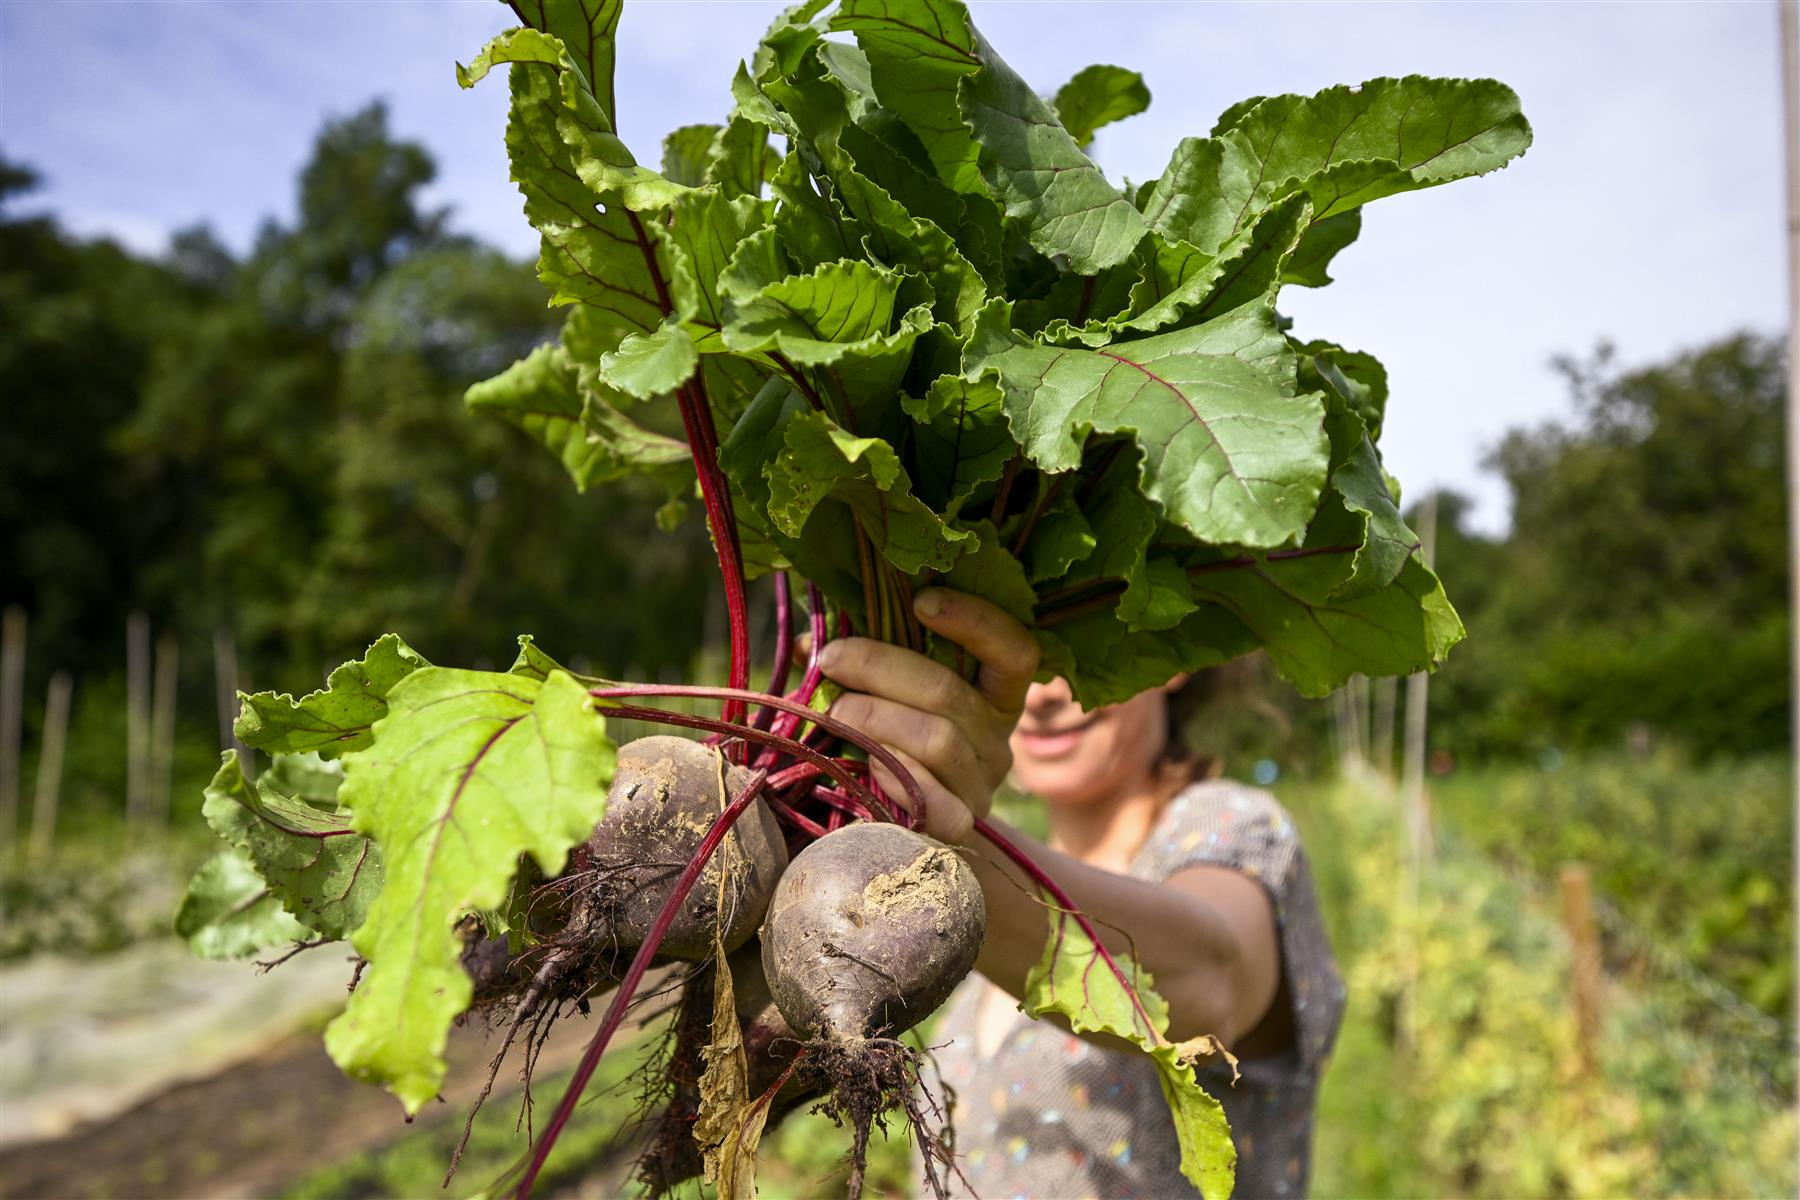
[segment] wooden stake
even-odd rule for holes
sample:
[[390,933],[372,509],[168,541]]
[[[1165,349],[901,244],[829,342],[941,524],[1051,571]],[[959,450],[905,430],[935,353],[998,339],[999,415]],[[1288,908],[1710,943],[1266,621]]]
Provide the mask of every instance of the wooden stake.
[[127,619],[127,780],[125,812],[128,822],[141,821],[145,815],[149,774],[151,688],[150,629],[147,614],[134,610]]
[[1390,676],[1376,680],[1371,735],[1374,766],[1391,787],[1394,777],[1394,743],[1398,685],[1397,679]]
[[[1788,371],[1786,404],[1787,496],[1790,555],[1790,613],[1800,612],[1800,24],[1795,0],[1778,0],[1778,10],[1786,180],[1786,242],[1789,292]],[[1790,710],[1793,734],[1790,756],[1796,769],[1794,791],[1795,814],[1793,854],[1796,914],[1800,919],[1800,625],[1792,633]],[[1800,988],[1795,991],[1795,1020],[1800,1023]],[[1796,973],[1800,973],[1800,939],[1794,947]]]
[[[1422,903],[1422,880],[1429,857],[1430,826],[1424,780],[1427,733],[1428,673],[1421,671],[1407,678],[1403,764],[1400,798],[1408,856],[1405,883],[1405,901],[1408,914],[1417,914]],[[1417,1044],[1417,994],[1423,983],[1420,942],[1415,922],[1407,962],[1406,1000],[1401,1008],[1400,1043],[1409,1055]],[[1422,561],[1429,567],[1434,558],[1438,503],[1438,492],[1429,494],[1421,510],[1418,528]]]
[[1583,1071],[1591,1076],[1596,1068],[1603,1013],[1602,975],[1599,944],[1593,919],[1589,868],[1583,863],[1567,863],[1560,869],[1560,887],[1563,923],[1569,939],[1571,951],[1571,996],[1577,1019],[1579,1055]]
[[[1424,772],[1427,737],[1428,673],[1421,671],[1408,678],[1406,696],[1403,789],[1410,857],[1409,896],[1413,906],[1417,905],[1420,892],[1420,878],[1428,855],[1429,825],[1425,802]],[[1420,514],[1421,559],[1430,567],[1434,558],[1439,493],[1433,492],[1427,497]]]
[[147,807],[149,818],[160,827],[166,827],[169,821],[172,786],[172,763],[174,746],[179,644],[173,636],[166,634],[157,640],[156,648]]
[[7,607],[0,621],[0,836],[10,846],[18,835],[26,622],[24,608],[14,605]]
[[215,687],[219,729],[219,743],[221,752],[235,748],[246,776],[252,776],[254,766],[250,752],[235,738],[234,725],[238,709],[237,694],[240,688],[234,639],[229,629],[222,627],[215,630],[213,637],[213,648]]
[[43,733],[38,760],[31,817],[29,849],[32,857],[41,858],[48,854],[52,846],[57,815],[73,682],[67,671],[58,671],[50,678],[46,704]]
[[1358,757],[1365,766],[1371,761],[1370,701],[1370,685],[1367,675],[1357,674],[1348,682],[1353,716],[1353,734],[1355,738]]

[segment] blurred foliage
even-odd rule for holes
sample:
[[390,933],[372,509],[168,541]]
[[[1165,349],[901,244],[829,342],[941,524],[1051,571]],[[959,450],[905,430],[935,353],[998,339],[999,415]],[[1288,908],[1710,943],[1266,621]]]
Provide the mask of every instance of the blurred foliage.
[[1770,1015],[1784,1018],[1791,1012],[1793,922],[1791,762],[1775,756],[1734,763],[1691,763],[1670,750],[1641,761],[1620,756],[1549,763],[1554,769],[1488,768],[1459,772],[1432,785],[1433,806],[1447,835],[1499,861],[1549,881],[1562,863],[1578,859],[1592,869],[1594,886],[1635,926]]
[[1794,1194],[1794,1114],[1789,1090],[1775,1098],[1738,1070],[1732,1048],[1684,1029],[1663,989],[1646,980],[1612,986],[1594,1075],[1582,1072],[1568,981],[1567,943],[1555,924],[1553,904],[1526,881],[1451,843],[1426,875],[1416,910],[1409,902],[1398,808],[1389,793],[1348,783],[1283,792],[1314,851],[1314,869],[1350,998],[1344,1031],[1322,1091],[1313,1187],[1318,1195],[1601,1196],[1769,1196]]
[[1465,528],[1466,503],[1446,496],[1439,513],[1437,564],[1471,633],[1433,683],[1433,745],[1462,757],[1516,755],[1546,748],[1618,745],[1625,737],[1674,739],[1702,757],[1782,749],[1788,739],[1787,582],[1782,454],[1785,356],[1781,341],[1745,333],[1677,356],[1660,365],[1622,372],[1604,346],[1587,362],[1559,362],[1572,394],[1575,420],[1509,433],[1490,458],[1513,492],[1513,525],[1506,540],[1487,539]]
[[0,867],[0,961],[41,953],[72,956],[108,953],[144,939],[169,935],[171,917],[189,877],[205,854],[171,855],[164,846],[143,847],[122,851],[115,840],[89,838],[75,844],[60,846],[50,858]]
[[[116,806],[123,791],[123,628],[127,612],[140,608],[180,645],[182,744],[210,753],[217,740],[212,668],[214,630],[233,633],[242,682],[300,692],[390,628],[434,660],[504,665],[524,631],[559,658],[619,676],[662,678],[690,667],[705,632],[713,561],[698,521],[668,533],[654,523],[662,496],[625,484],[578,496],[556,464],[516,430],[465,413],[461,392],[553,335],[558,323],[529,267],[452,232],[446,213],[419,206],[435,168],[424,148],[392,138],[380,104],[325,126],[300,177],[296,219],[265,223],[248,255],[237,258],[203,227],[178,234],[161,262],[138,259],[110,242],[74,239],[48,217],[20,214],[36,178],[22,165],[0,162],[0,393],[7,395],[8,435],[0,444],[0,598],[28,610],[27,747],[36,746],[44,685],[55,668],[75,673],[75,729],[66,767],[64,817],[79,821],[95,802]],[[211,768],[183,750],[177,792],[190,792]]]

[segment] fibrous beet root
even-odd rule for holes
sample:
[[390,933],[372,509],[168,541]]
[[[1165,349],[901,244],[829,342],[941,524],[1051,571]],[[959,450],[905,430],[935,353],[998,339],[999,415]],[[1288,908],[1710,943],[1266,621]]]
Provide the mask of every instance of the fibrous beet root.
[[985,903],[972,871],[952,850],[934,840],[891,824],[858,823],[826,835],[796,855],[777,888],[761,936],[763,966],[775,1005],[788,1024],[808,1038],[809,1074],[829,1089],[823,1108],[854,1131],[848,1194],[860,1196],[870,1126],[896,1107],[905,1111],[919,1143],[934,1192],[943,1195],[936,1173],[937,1139],[927,1127],[931,1099],[920,1100],[917,1052],[895,1038],[939,1007],[974,965],[985,931]]
[[[667,899],[676,876],[687,865],[714,820],[752,777],[746,767],[727,765],[719,751],[682,737],[659,735],[638,739],[621,748],[604,818],[592,837],[572,854],[569,868],[553,886],[570,931],[596,944],[629,951],[641,944]],[[725,871],[728,882],[721,938],[728,950],[744,944],[758,929],[788,857],[783,836],[773,812],[760,798],[741,817],[703,873],[660,946],[659,953],[666,958],[700,962],[714,953],[713,931],[718,918],[720,872]]]
[[[656,1194],[665,1194],[702,1173],[702,1153],[692,1134],[699,1109],[702,1048],[712,1040],[713,972],[709,970],[692,975],[684,985],[665,1077],[669,1100],[658,1118],[638,1169],[640,1180]],[[763,974],[758,944],[751,942],[729,957],[733,997],[745,1053],[749,1096],[768,1104],[765,1135],[792,1111],[823,1093],[824,1082],[816,1072],[794,1069],[803,1044],[777,1010]]]
[[820,838],[797,855],[777,885],[761,937],[763,965],[775,1003],[790,1025],[807,1038],[848,1039],[903,1032],[934,1011],[973,967],[985,932],[985,904],[972,871],[949,847],[893,824],[857,823]]

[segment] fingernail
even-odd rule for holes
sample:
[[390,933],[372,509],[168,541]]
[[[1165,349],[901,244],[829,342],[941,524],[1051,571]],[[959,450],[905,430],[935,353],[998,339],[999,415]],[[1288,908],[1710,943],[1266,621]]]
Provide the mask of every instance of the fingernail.
[[918,616],[927,618],[937,616],[942,612],[944,605],[944,599],[942,593],[936,590],[928,590],[918,594],[915,598],[914,604],[915,612]]
[[824,646],[819,655],[819,663],[821,670],[829,673],[833,666],[841,656],[840,648],[838,642],[831,642]]

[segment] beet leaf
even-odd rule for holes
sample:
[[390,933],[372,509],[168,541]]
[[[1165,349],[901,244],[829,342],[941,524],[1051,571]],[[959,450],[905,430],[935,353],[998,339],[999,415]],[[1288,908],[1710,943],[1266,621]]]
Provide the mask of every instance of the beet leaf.
[[443,1049],[450,1022],[471,1002],[471,984],[458,959],[462,946],[454,927],[470,912],[498,908],[504,903],[521,855],[530,854],[547,876],[558,873],[570,848],[587,838],[603,815],[615,750],[582,685],[560,671],[540,682],[522,675],[429,668],[414,673],[390,694],[391,713],[376,726],[373,745],[348,757],[342,796],[355,828],[381,845],[386,867],[385,883],[351,942],[370,964],[345,1011],[327,1030],[327,1046],[335,1061],[353,1077],[384,1083],[411,1113],[435,1096],[445,1073]]

